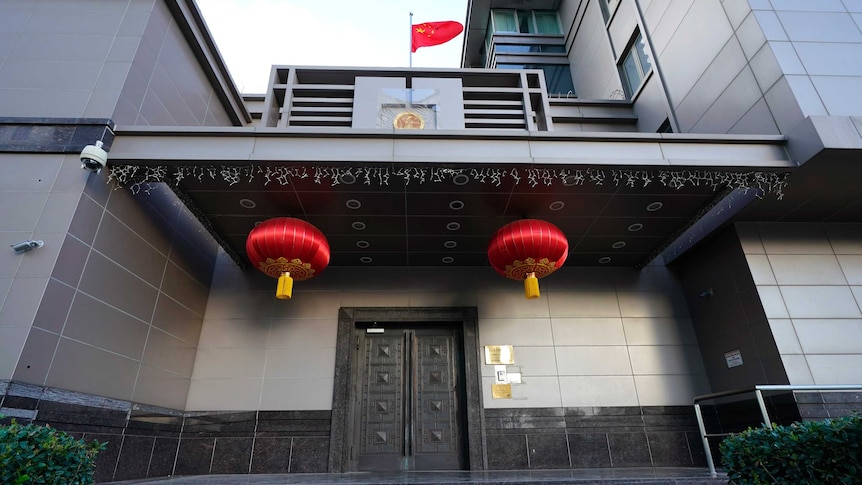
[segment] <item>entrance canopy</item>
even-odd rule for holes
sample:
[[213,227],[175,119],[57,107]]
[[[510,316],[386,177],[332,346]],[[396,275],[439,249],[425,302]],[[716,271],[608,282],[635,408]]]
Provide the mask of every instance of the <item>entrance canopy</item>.
[[207,128],[203,129],[119,128],[109,159],[114,179],[134,190],[146,190],[148,183],[167,182],[239,264],[246,264],[244,240],[257,222],[285,215],[306,220],[320,229],[330,241],[333,266],[486,266],[489,237],[501,226],[521,218],[545,219],[561,228],[571,243],[568,265],[640,266],[648,263],[735,188],[768,198],[780,198],[785,174],[791,167],[780,137],[705,136],[623,133],[563,134],[510,131],[421,131],[285,128]]

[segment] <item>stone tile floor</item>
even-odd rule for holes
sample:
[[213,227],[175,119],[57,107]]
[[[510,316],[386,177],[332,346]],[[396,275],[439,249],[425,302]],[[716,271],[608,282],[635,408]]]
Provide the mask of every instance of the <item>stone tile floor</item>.
[[340,474],[288,474],[252,475],[208,475],[112,482],[116,484],[189,485],[317,485],[326,484],[349,485],[368,485],[372,484],[387,485],[403,484],[446,485],[483,484],[525,485],[540,484],[575,484],[579,485],[602,484],[629,485],[665,484],[684,485],[712,485],[727,484],[727,477],[721,473],[718,478],[711,478],[706,468],[615,468],[610,469],[553,470],[543,471],[497,471],[477,472],[463,471],[441,472],[364,472]]

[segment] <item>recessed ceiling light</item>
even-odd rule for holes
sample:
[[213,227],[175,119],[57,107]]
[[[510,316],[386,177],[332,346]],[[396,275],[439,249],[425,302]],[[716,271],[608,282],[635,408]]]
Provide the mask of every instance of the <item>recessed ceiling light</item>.
[[370,245],[370,243],[366,241],[362,240],[356,242],[356,246],[363,249],[368,248]]
[[453,200],[449,205],[450,209],[455,210],[459,210],[463,209],[465,205],[463,201],[457,200]]
[[549,209],[553,211],[558,211],[564,208],[565,207],[565,203],[561,201],[554,201],[549,205]]
[[362,206],[361,202],[355,199],[348,199],[345,204],[347,208],[352,209],[358,209]]
[[356,178],[353,174],[349,172],[345,172],[338,176],[338,180],[342,183],[349,185],[354,183],[356,182]]
[[606,264],[610,262],[612,258],[608,257],[603,257],[598,260],[598,262],[601,264]]
[[469,177],[465,174],[457,174],[452,177],[452,182],[456,185],[464,185],[468,183],[469,181]]
[[613,242],[612,246],[614,249],[618,249],[622,248],[626,246],[626,242],[622,241],[618,241],[614,243]]
[[364,256],[366,257],[360,257],[360,262],[365,263],[370,263],[373,261],[371,257]]
[[356,230],[363,230],[366,228],[366,224],[365,223],[360,221],[357,221],[352,223],[352,228]]
[[252,200],[250,199],[244,198],[239,200],[239,204],[244,208],[248,209],[252,209],[256,207],[256,203]]
[[451,249],[456,247],[458,242],[450,240],[444,243],[444,247]]
[[446,225],[448,230],[453,231],[459,230],[461,226],[460,223],[456,222],[451,222]]
[[636,232],[641,230],[643,228],[643,224],[639,223],[635,223],[628,226],[628,231],[632,232]]
[[446,264],[450,264],[450,263],[454,262],[454,258],[449,256],[446,256],[441,259],[442,262]]
[[647,211],[654,212],[659,210],[663,207],[663,203],[661,202],[654,202],[649,204],[646,208]]

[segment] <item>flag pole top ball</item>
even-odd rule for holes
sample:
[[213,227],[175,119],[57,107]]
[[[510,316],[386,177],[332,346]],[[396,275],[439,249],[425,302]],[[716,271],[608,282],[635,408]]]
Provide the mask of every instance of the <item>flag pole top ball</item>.
[[276,294],[278,299],[291,299],[293,280],[301,281],[309,279],[317,275],[326,268],[330,259],[330,249],[327,240],[320,230],[308,222],[298,219],[286,217],[268,219],[258,225],[249,233],[246,243],[246,252],[251,263],[262,272],[272,277],[279,279]]

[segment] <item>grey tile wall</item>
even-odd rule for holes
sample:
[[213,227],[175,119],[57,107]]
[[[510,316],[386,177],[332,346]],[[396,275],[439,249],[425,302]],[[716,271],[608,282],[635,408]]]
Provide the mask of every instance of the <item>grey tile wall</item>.
[[200,230],[187,220],[190,214],[180,209],[168,187],[157,187],[148,195],[142,192],[134,196],[125,189],[111,190],[103,175],[91,174],[71,222],[52,274],[46,280],[46,295],[33,313],[35,328],[27,340],[13,376],[17,380],[145,403],[183,409],[185,405],[216,249],[215,242],[203,240],[190,252],[189,238],[198,239]]
[[740,236],[760,301],[766,310],[768,321],[791,384],[857,384],[862,382],[862,343],[862,293],[859,286],[861,267],[858,263],[862,254],[862,224],[772,223],[747,223],[740,225]]
[[[673,0],[660,2],[648,2],[643,6],[644,26],[653,46],[652,63],[661,68],[663,77],[649,76],[634,102],[640,129],[653,132],[667,115],[666,96],[677,115],[682,132],[767,134],[788,133],[807,116],[820,115],[855,116],[862,113],[862,100],[845,94],[862,89],[862,18],[855,4],[846,2],[773,3],[744,0]],[[615,65],[639,24],[634,2],[622,2],[606,27],[596,8],[573,12],[561,10],[564,25],[579,25],[571,49],[575,83],[580,96],[609,97],[609,85],[619,83]],[[570,17],[589,14],[595,17],[586,22],[571,22]],[[614,54],[601,55],[611,45]]]
[[[770,310],[760,299],[740,242],[733,227],[724,231],[673,264],[673,268],[680,276],[698,339],[703,362],[713,392],[738,389],[758,384],[788,384],[788,376],[779,368],[770,367],[769,362],[779,355],[774,335],[770,330],[768,317]],[[739,349],[743,360],[743,366],[729,368],[724,353]]]
[[161,126],[228,126],[232,124],[210,83],[167,6],[162,1],[150,2],[149,10],[136,17],[124,28],[124,33],[139,41],[133,59],[116,67],[117,71],[128,72],[117,92],[116,108],[112,113],[112,118],[119,124]]

